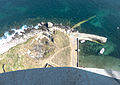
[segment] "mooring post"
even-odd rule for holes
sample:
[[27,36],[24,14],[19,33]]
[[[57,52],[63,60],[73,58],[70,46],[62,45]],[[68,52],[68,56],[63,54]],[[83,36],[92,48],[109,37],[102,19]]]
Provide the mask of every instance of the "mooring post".
[[5,65],[4,63],[2,66],[3,72],[5,72],[5,67],[4,69]]
[[77,67],[79,67],[79,39],[77,37]]

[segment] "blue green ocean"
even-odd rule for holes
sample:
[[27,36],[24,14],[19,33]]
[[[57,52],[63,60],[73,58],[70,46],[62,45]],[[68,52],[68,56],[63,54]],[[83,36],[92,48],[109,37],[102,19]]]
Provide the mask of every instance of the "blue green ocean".
[[[109,69],[120,70],[120,0],[0,0],[0,36],[3,36],[5,32],[9,31],[14,28],[18,29],[24,25],[33,25],[42,21],[48,22],[47,21],[60,24],[61,23],[64,25],[73,27],[72,26],[75,24],[92,16],[96,15],[96,18],[93,19],[83,24],[79,27],[76,29],[80,32],[94,34],[106,37],[108,39],[106,44],[102,45],[95,43],[86,41],[85,43],[80,44],[80,66],[85,67],[102,68]],[[101,55],[99,52],[101,48],[105,48],[105,52]]]

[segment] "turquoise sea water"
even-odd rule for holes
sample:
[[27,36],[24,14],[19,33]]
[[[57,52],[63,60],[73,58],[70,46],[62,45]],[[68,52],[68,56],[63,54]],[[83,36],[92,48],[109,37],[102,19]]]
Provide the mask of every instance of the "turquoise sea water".
[[[81,32],[90,33],[99,35],[104,36],[108,38],[108,42],[104,45],[100,45],[95,43],[90,42],[86,42],[80,45],[81,52],[80,53],[80,66],[91,67],[95,67],[111,69],[120,70],[120,44],[119,46],[120,40],[120,0],[1,0],[0,3],[0,35],[2,36],[4,32],[8,31],[14,27],[19,29],[22,25],[29,24],[35,24],[41,21],[51,21],[57,23],[64,23],[62,24],[71,26],[83,20],[95,15],[97,16],[96,18],[81,25],[81,29],[80,27],[76,28]],[[104,47],[105,51],[103,55],[99,54],[100,49]]]

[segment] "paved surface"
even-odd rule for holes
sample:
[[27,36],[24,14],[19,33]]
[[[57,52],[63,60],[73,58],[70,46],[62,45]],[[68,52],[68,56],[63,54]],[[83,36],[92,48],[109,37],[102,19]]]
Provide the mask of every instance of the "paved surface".
[[80,40],[86,40],[94,42],[96,40],[100,41],[102,43],[106,43],[107,42],[107,38],[105,37],[100,36],[92,34],[80,33],[73,33],[71,34],[75,36],[74,37],[78,38]]
[[[68,68],[62,67],[64,68],[42,68],[27,70],[11,72],[0,74],[0,85],[120,85],[120,80],[118,79],[107,76],[104,76],[104,74],[99,74],[92,72],[82,69],[78,68],[74,68],[70,67]],[[120,74],[120,72],[116,72],[119,74]]]
[[77,38],[75,38],[75,37],[71,35],[69,38],[70,40],[71,53],[71,63],[72,67],[76,67],[77,65],[77,50],[76,52],[77,46]]

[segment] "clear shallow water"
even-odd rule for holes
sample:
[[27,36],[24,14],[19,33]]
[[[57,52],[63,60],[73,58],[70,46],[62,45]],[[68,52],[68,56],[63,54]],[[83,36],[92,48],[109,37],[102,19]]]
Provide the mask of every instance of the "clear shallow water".
[[[108,41],[104,46],[89,42],[85,42],[85,43],[80,45],[81,50],[80,57],[80,63],[82,66],[91,67],[95,67],[113,69],[119,70],[120,68],[120,63],[119,65],[120,59],[120,49],[119,51],[120,45],[119,46],[120,40],[120,14],[120,1],[118,0],[99,0],[101,1],[95,0],[4,0],[0,1],[0,35],[2,36],[4,32],[8,31],[14,27],[16,28],[20,28],[22,25],[29,24],[35,24],[41,21],[50,21],[58,23],[63,23],[63,24],[72,26],[74,24],[78,23],[78,22],[88,18],[95,15],[97,16],[96,18],[80,26],[82,27],[77,29],[82,32],[95,34],[104,36],[108,38]],[[103,55],[100,55],[99,52],[101,48],[105,47],[105,51]],[[103,65],[103,61],[105,64]],[[97,62],[98,60],[99,62],[99,63]],[[105,65],[106,65],[105,67],[103,66]]]

